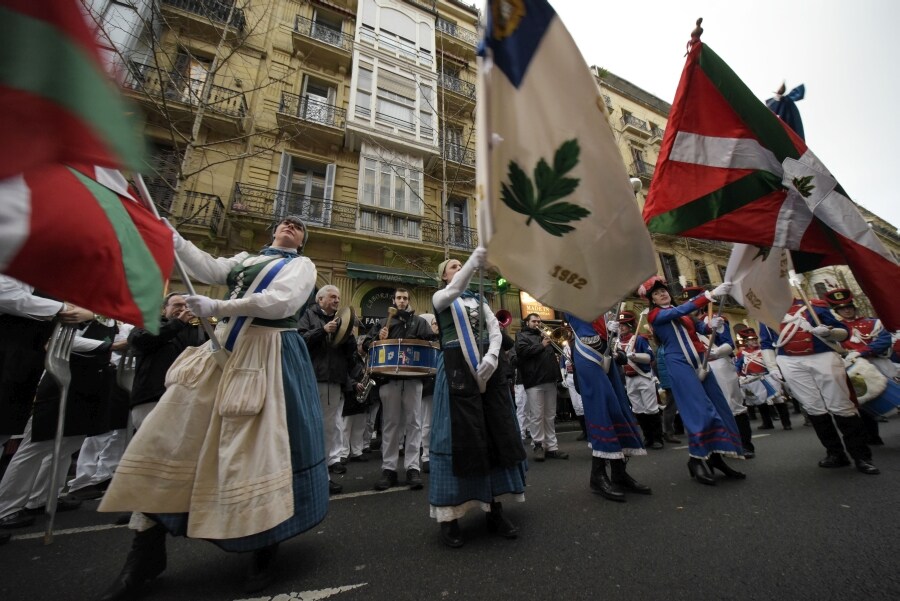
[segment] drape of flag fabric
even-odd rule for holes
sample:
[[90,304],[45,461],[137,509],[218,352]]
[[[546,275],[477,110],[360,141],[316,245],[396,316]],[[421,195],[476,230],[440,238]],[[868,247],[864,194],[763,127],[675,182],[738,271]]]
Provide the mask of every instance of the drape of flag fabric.
[[124,179],[117,171],[91,167],[72,168],[61,165],[47,165],[4,180],[0,184],[0,272],[26,282],[51,295],[134,325],[156,332],[159,324],[159,312],[165,284],[175,262],[171,231],[135,200]]
[[103,68],[95,38],[76,0],[0,0],[0,129],[5,137],[0,149],[0,179],[22,173],[35,166],[51,163],[82,162],[104,166],[126,166],[139,169],[142,165],[143,143],[129,109]]
[[615,142],[600,90],[571,36],[547,1],[536,0],[488,1],[485,37],[480,51],[478,97],[476,110],[479,237],[488,251],[488,259],[508,279],[544,303],[591,321],[633,291],[639,283],[656,271],[653,247],[641,217],[623,161]]
[[643,213],[650,232],[785,248],[792,251],[794,266],[799,272],[834,264],[847,264],[884,323],[891,329],[900,328],[900,307],[891,291],[892,282],[900,281],[900,266],[869,227],[842,187],[800,138],[759,100],[724,62],[705,43],[693,43],[672,106],[654,178]]
[[724,278],[726,282],[732,282],[732,288],[729,294],[744,307],[752,318],[767,324],[779,324],[792,303],[793,295],[788,278],[790,264],[787,251],[780,248],[763,248],[751,245],[736,243],[733,247]]

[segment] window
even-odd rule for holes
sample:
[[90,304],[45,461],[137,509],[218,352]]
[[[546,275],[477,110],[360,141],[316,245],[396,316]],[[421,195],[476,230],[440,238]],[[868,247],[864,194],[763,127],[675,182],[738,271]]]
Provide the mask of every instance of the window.
[[466,199],[460,198],[451,198],[448,202],[447,208],[449,224],[449,244],[456,246],[468,247],[468,226],[468,212]]
[[362,157],[360,204],[375,207],[412,214],[418,216],[422,213],[421,188],[422,177],[419,170],[404,166],[402,159],[396,159],[393,164],[370,157]]
[[419,88],[420,92],[419,101],[419,117],[420,133],[421,137],[433,139],[434,135],[433,122],[433,116],[435,111],[433,89],[431,86],[420,84]]
[[376,121],[381,121],[393,126],[409,130],[415,130],[416,95],[415,91],[416,87],[414,80],[389,71],[380,70],[378,74],[376,108]]
[[317,8],[310,33],[313,38],[331,45],[340,47],[342,44],[342,18],[339,16]]
[[335,120],[336,114],[335,107],[336,89],[325,83],[316,80],[307,76],[304,81],[304,88],[298,116],[306,120],[332,126],[336,125]]
[[315,164],[303,161],[286,153],[282,153],[274,213],[277,218],[289,214],[300,215],[306,222],[325,226],[329,225],[333,200],[333,193],[336,168],[336,164]]
[[693,265],[695,274],[696,284],[698,286],[707,286],[711,284],[711,282],[708,271],[705,264],[699,260],[693,260]]
[[662,267],[664,277],[668,284],[673,295],[677,297],[681,295],[681,291],[682,287],[679,281],[680,272],[677,264],[677,260],[674,255],[665,253],[658,253]]
[[212,64],[211,60],[195,56],[187,51],[179,50],[177,55],[168,90],[167,97],[182,102],[195,105],[199,104],[208,75]]
[[361,65],[358,71],[358,78],[355,104],[356,106],[356,114],[360,116],[369,117],[371,113],[372,79],[372,71],[371,67]]

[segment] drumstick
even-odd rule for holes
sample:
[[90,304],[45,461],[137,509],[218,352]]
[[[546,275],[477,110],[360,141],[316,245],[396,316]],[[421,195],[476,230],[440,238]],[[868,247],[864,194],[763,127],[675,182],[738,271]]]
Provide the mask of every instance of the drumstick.
[[386,321],[384,328],[388,330],[388,336],[389,332],[390,322],[394,315],[396,315],[397,311],[396,307],[389,307],[388,310]]

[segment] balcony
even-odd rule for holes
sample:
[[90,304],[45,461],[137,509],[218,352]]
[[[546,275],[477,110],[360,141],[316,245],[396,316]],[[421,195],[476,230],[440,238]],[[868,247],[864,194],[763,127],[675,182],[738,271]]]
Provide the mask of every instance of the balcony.
[[458,173],[460,177],[474,177],[476,164],[476,154],[474,149],[453,143],[444,143],[442,146],[444,150],[443,156],[448,162],[447,171],[451,179],[457,179],[452,177],[454,173]]
[[651,180],[655,170],[655,165],[641,161],[636,161],[631,164],[631,174],[636,177],[640,178],[645,184],[649,184],[650,180]]
[[219,196],[191,191],[183,194],[175,204],[172,213],[176,224],[180,227],[186,226],[206,231],[212,236],[220,236],[225,215],[225,208]]
[[435,24],[437,42],[436,43],[437,49],[465,58],[474,58],[477,46],[479,42],[479,36],[475,31],[462,27],[457,24],[438,17]]
[[625,131],[636,135],[643,138],[649,138],[652,134],[648,123],[630,114],[625,114],[622,119],[622,123]]
[[298,141],[313,141],[325,144],[340,144],[343,140],[346,123],[346,110],[330,104],[322,102],[310,96],[303,97],[283,92],[276,118],[279,127]]
[[476,88],[474,84],[445,73],[441,72],[438,75],[438,86],[447,92],[444,97],[447,104],[447,110],[460,109],[472,109],[476,100]]
[[342,67],[346,69],[350,67],[352,60],[353,41],[351,36],[333,28],[316,22],[298,15],[295,20],[292,38],[293,48],[303,59],[335,71]]
[[230,135],[246,133],[248,111],[246,99],[242,92],[217,85],[208,85],[207,81],[188,78],[177,72],[168,72],[149,65],[132,62],[129,66],[129,73],[124,83],[126,93],[143,104],[147,109],[180,128],[191,126],[198,108],[202,103],[204,107],[204,125],[222,133]]
[[[236,183],[230,209],[231,220],[262,229],[268,227],[278,218],[288,214],[299,215],[309,227],[326,229],[346,238],[342,231],[372,237],[380,241],[391,240],[441,247],[445,245],[445,225],[440,221],[423,219],[418,216],[384,209],[380,207],[341,202],[287,192],[250,184]],[[471,252],[477,245],[477,233],[474,229],[451,224],[449,228],[449,246]]]
[[654,126],[651,130],[652,137],[660,141],[663,139],[665,131],[666,129]]
[[233,6],[234,0],[161,0],[160,9],[168,27],[187,34],[213,41],[218,41],[225,34],[231,33],[235,38],[237,33],[243,32],[246,26],[246,22],[243,10]]
[[603,94],[602,96],[607,109],[610,115],[613,113],[613,105],[610,96]]

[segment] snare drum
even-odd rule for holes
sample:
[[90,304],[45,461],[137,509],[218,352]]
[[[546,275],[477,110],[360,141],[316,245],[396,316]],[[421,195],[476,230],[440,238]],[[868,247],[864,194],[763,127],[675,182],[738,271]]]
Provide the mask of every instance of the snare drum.
[[437,359],[439,347],[436,343],[420,340],[388,339],[373,342],[369,348],[368,366],[373,374],[398,378],[415,378],[433,376],[436,372]]

